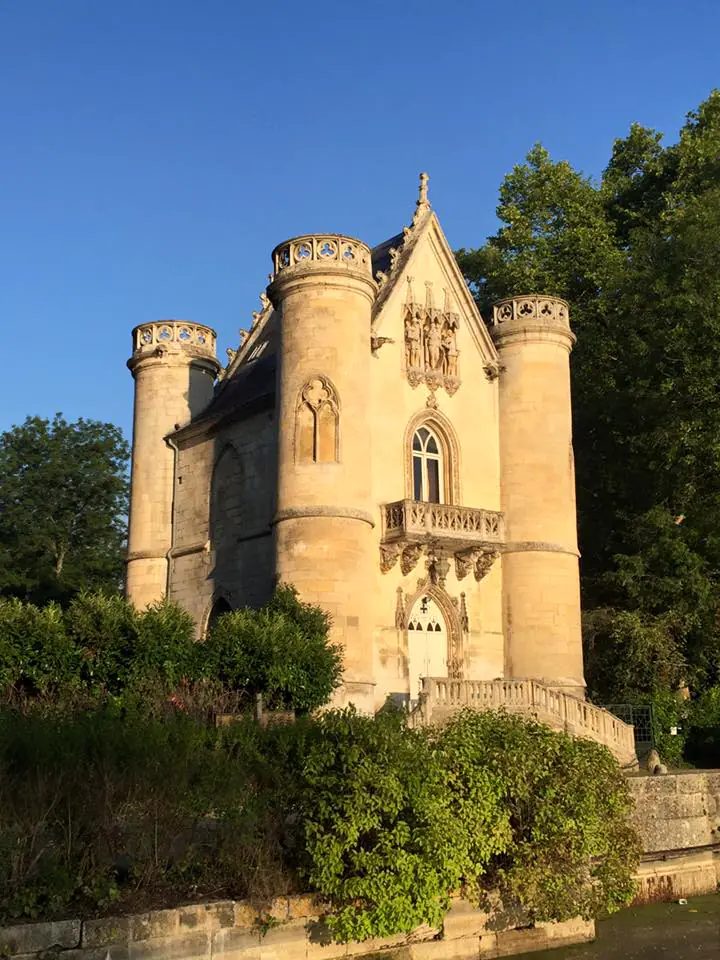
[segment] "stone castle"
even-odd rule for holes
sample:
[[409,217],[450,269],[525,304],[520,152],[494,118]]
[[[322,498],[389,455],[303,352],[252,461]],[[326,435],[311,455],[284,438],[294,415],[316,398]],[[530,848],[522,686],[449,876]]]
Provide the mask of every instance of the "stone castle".
[[574,341],[564,300],[523,294],[497,303],[488,324],[480,315],[428,199],[427,176],[423,174],[411,227],[375,247],[339,234],[305,234],[279,244],[272,253],[272,274],[252,323],[223,370],[216,357],[216,335],[209,327],[175,320],[143,323],[135,328],[129,366],[135,381],[132,487],[127,574],[127,595],[139,608],[168,594],[193,614],[199,637],[222,611],[265,602],[278,581],[294,584],[302,598],[331,612],[334,637],[345,646],[345,674],[338,701],[375,711],[390,697],[411,703],[458,680],[470,701],[483,682],[517,680],[534,691],[584,697],[570,395],[569,358]]

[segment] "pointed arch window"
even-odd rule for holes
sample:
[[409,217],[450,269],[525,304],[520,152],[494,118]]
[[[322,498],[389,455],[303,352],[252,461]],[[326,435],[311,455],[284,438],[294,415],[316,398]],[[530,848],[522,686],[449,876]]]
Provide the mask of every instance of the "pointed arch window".
[[339,460],[339,406],[336,391],[325,377],[315,377],[301,389],[296,416],[296,461],[301,462],[335,462]]
[[439,438],[426,426],[420,426],[413,436],[412,445],[412,452],[413,500],[437,503],[444,502],[444,476],[443,449]]

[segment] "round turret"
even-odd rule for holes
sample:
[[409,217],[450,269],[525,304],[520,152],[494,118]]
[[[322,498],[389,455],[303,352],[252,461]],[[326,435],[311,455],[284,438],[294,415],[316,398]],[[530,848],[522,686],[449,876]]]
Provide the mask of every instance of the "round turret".
[[220,367],[215,357],[216,334],[210,327],[177,320],[147,322],[134,328],[132,334],[133,353],[127,363],[135,382],[131,485],[126,588],[127,597],[140,609],[162,598],[167,590],[168,552],[171,546],[174,469],[174,454],[166,439],[169,434],[195,417],[206,407],[213,395],[214,382]]
[[505,516],[506,542],[502,559],[505,628],[509,676],[516,678],[534,678],[583,697],[584,689],[580,616],[579,574],[572,437],[569,354],[576,339],[570,328],[568,303],[556,297],[529,295],[505,299],[495,305],[491,333],[500,357],[499,400],[502,508]]
[[364,603],[374,574],[373,513],[370,497],[370,430],[367,399],[371,359],[370,342],[371,309],[377,289],[371,275],[371,252],[364,243],[345,236],[322,234],[296,237],[277,246],[273,252],[274,275],[267,293],[280,316],[280,356],[277,405],[279,431],[277,512],[275,518],[276,567],[279,580],[295,585],[303,599],[323,606],[333,617],[333,637],[345,646],[345,671],[341,702],[353,702],[363,709],[373,709],[373,627]]

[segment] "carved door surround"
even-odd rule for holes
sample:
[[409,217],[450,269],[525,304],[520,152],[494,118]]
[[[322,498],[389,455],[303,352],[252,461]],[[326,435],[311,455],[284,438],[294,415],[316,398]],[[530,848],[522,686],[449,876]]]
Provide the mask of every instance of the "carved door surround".
[[429,577],[418,580],[417,587],[412,593],[405,594],[399,586],[397,593],[398,598],[395,621],[397,629],[402,632],[403,649],[407,658],[410,642],[410,622],[417,603],[426,598],[435,604],[443,619],[446,642],[445,660],[447,676],[454,679],[461,679],[463,672],[464,652],[463,633],[468,631],[467,612],[464,593],[459,601],[449,595],[443,587],[434,582]]

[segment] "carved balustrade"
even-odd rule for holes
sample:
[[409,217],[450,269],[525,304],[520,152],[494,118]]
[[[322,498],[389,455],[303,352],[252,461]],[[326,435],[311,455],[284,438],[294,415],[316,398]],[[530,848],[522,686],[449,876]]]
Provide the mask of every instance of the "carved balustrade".
[[140,325],[133,329],[133,352],[145,351],[159,347],[173,345],[191,349],[194,354],[199,353],[214,357],[216,349],[216,334],[212,328],[194,323],[175,320],[151,321]]
[[625,723],[604,709],[536,681],[511,679],[487,681],[457,680],[445,678],[423,678],[420,702],[417,708],[410,716],[411,725],[418,726],[445,719],[464,708],[482,710],[503,709],[509,712],[532,716],[556,729],[592,739],[608,747],[622,764],[635,766],[636,758],[633,727]]
[[369,248],[361,241],[345,236],[329,235],[308,235],[294,238],[277,246],[273,252],[274,278],[289,268],[312,265],[360,270],[369,273],[371,268],[371,256]]
[[384,504],[383,513],[383,542],[401,541],[411,543],[431,539],[442,546],[455,547],[464,545],[498,544],[502,542],[504,533],[502,513],[478,508],[405,500]]
[[450,567],[450,557],[454,555],[456,577],[461,580],[472,571],[478,581],[486,575],[499,555],[499,549],[504,537],[503,516],[501,512],[448,504],[403,500],[383,505],[383,533],[381,547],[381,571],[387,573],[399,559],[402,574],[406,576],[413,570],[423,553],[427,553],[429,574],[432,580],[443,585]]

